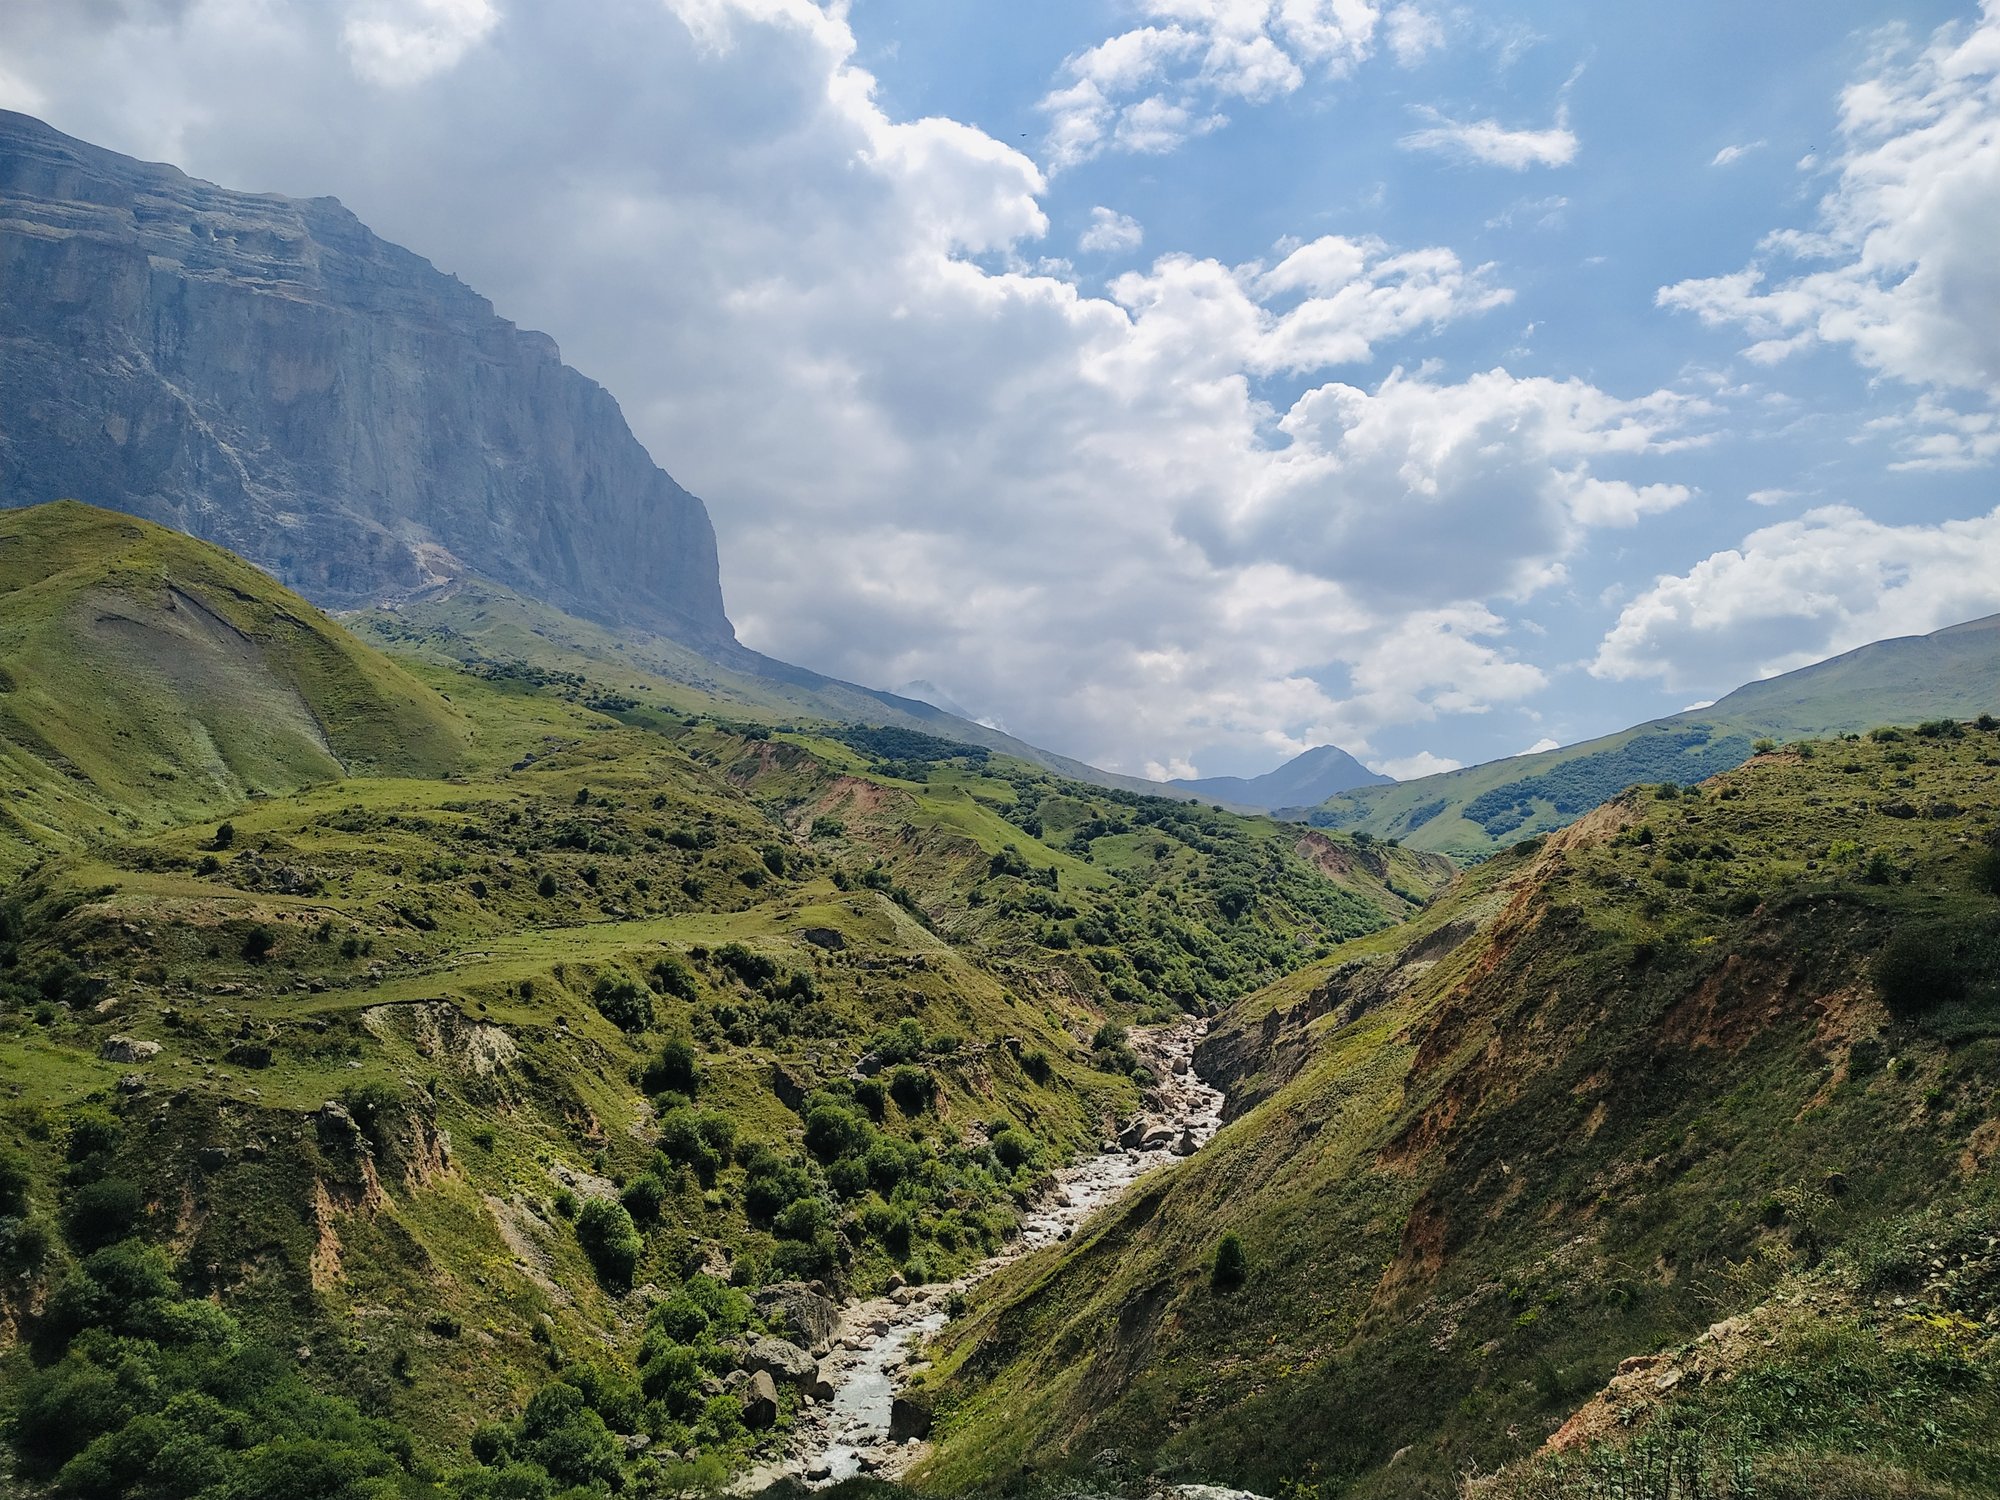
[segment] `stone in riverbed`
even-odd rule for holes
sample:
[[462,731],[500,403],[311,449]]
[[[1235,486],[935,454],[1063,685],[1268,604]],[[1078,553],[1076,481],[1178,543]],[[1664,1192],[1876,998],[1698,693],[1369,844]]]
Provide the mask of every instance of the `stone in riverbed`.
[[742,1357],[743,1368],[793,1385],[804,1386],[815,1380],[818,1374],[818,1363],[808,1351],[787,1341],[769,1337],[756,1338]]

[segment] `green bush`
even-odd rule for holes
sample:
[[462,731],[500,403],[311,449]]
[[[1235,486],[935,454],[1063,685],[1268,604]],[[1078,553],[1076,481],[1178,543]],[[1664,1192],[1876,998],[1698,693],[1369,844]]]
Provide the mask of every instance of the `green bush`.
[[691,1003],[699,998],[700,992],[698,980],[694,971],[678,954],[666,954],[654,961],[650,971],[656,989],[665,995]]
[[677,1094],[692,1099],[699,1096],[701,1077],[696,1054],[691,1042],[676,1037],[664,1043],[642,1072],[641,1086],[648,1095]]
[[1211,1263],[1210,1276],[1211,1287],[1217,1292],[1226,1293],[1239,1288],[1247,1278],[1248,1268],[1247,1256],[1240,1238],[1234,1231],[1224,1234],[1216,1246]]
[[1902,1014],[1916,1013],[1963,996],[1966,979],[1954,955],[1952,935],[1944,930],[1904,928],[1896,933],[1878,950],[1870,969],[1882,1001],[1892,1011]]
[[130,1234],[137,1225],[144,1211],[144,1194],[135,1183],[118,1179],[108,1179],[83,1185],[70,1195],[62,1210],[62,1225],[65,1236],[80,1253],[88,1253],[108,1246]]
[[888,1088],[890,1095],[907,1116],[919,1114],[930,1108],[935,1096],[935,1083],[930,1073],[923,1068],[907,1064],[896,1067],[890,1077]]
[[599,975],[592,987],[591,998],[594,1005],[604,1017],[625,1032],[641,1032],[651,1027],[655,1015],[651,991],[622,974],[608,973]]
[[603,1282],[617,1289],[629,1285],[643,1245],[631,1215],[623,1205],[608,1199],[593,1196],[584,1200],[578,1209],[575,1222],[578,1241]]

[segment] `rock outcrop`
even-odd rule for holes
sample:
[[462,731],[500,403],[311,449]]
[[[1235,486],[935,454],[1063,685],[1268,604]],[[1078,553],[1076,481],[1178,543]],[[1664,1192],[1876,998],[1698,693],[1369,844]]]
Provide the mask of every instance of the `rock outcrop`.
[[499,318],[488,301],[417,255],[378,238],[337,201],[233,192],[74,140],[27,116],[0,110],[0,285],[34,291],[0,301],[0,506],[73,498],[148,518],[231,548],[324,607],[343,608],[419,595],[464,576],[481,576],[589,618],[653,629],[700,647],[733,645],[721,597],[713,531],[703,505],[652,463],[606,390],[561,362],[555,342]]

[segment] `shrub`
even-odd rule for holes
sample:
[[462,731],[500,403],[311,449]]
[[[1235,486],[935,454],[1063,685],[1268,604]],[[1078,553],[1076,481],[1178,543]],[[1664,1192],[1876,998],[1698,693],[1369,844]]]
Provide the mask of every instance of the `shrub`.
[[666,1190],[659,1178],[650,1173],[643,1173],[627,1184],[621,1193],[619,1201],[635,1224],[650,1224],[657,1221],[666,1196]]
[[557,883],[553,872],[544,872],[537,883],[536,889],[539,896],[545,899],[554,897],[557,892]]
[[233,846],[236,834],[233,823],[225,821],[216,828],[210,847],[218,851],[227,849]]
[[276,936],[268,926],[256,924],[247,931],[243,939],[241,951],[244,957],[252,961],[260,961],[267,957],[276,946]]
[[580,1244],[602,1281],[613,1288],[629,1285],[643,1245],[631,1215],[621,1203],[592,1196],[581,1204],[576,1217],[576,1233]]
[[14,1150],[0,1150],[0,1217],[18,1217],[27,1212],[32,1176],[28,1161]]
[[650,991],[623,974],[601,974],[595,981],[591,994],[593,1005],[612,1023],[627,1032],[645,1031],[653,1024],[654,1008]]
[[665,995],[691,1003],[698,999],[700,993],[697,978],[693,970],[678,954],[667,954],[656,960],[650,971],[656,989]]
[[1875,955],[1871,973],[1881,997],[1890,1010],[1907,1015],[1961,997],[1966,981],[1953,955],[1949,933],[1905,928],[1892,936]]
[[82,1254],[106,1247],[130,1234],[140,1219],[144,1206],[144,1196],[137,1184],[119,1179],[108,1179],[83,1186],[70,1195],[62,1210],[62,1227],[71,1244]]
[[992,1139],[991,1146],[995,1157],[1007,1172],[1012,1173],[1028,1163],[1035,1156],[1036,1144],[1033,1137],[1018,1129],[1011,1127],[1002,1131]]
[[1210,1268],[1211,1287],[1217,1292],[1226,1293],[1239,1288],[1247,1277],[1248,1266],[1246,1253],[1239,1236],[1232,1231],[1224,1234],[1215,1249]]
[[1975,857],[1972,868],[1972,877],[1975,888],[1987,894],[2000,895],[2000,846],[1985,848]]
[[905,1064],[897,1066],[891,1075],[888,1087],[890,1095],[906,1114],[913,1115],[921,1113],[929,1108],[935,1096],[935,1083],[929,1072],[920,1067]]
[[665,1042],[643,1071],[641,1079],[642,1088],[649,1096],[672,1092],[693,1099],[699,1095],[701,1076],[694,1048],[687,1040],[676,1038]]

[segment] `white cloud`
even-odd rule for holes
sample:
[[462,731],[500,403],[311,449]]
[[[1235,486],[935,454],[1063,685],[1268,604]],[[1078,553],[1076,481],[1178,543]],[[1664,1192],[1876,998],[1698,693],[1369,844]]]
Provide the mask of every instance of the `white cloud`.
[[1078,249],[1085,253],[1114,254],[1136,249],[1143,241],[1143,229],[1136,219],[1100,205],[1091,210],[1091,222],[1079,239]]
[[1418,112],[1434,123],[1403,136],[1398,143],[1406,149],[1444,154],[1465,162],[1522,171],[1532,167],[1555,167],[1570,164],[1579,149],[1578,137],[1568,128],[1566,108],[1559,110],[1556,125],[1543,130],[1509,128],[1492,119],[1459,122],[1427,107]]
[[1398,65],[1406,68],[1413,67],[1446,44],[1446,33],[1442,20],[1417,4],[1404,3],[1394,6],[1382,19],[1389,48]]
[[[863,682],[943,681],[1029,738],[1123,769],[1193,760],[1194,750],[1334,742],[1366,755],[1382,729],[1523,702],[1546,689],[1546,674],[1514,653],[1510,602],[1554,586],[1595,531],[1635,524],[1684,498],[1671,458],[1708,420],[1702,403],[1663,391],[1624,399],[1577,380],[1352,369],[1509,301],[1496,273],[1440,247],[1328,234],[1243,265],[1168,253],[1088,297],[1064,263],[1037,255],[1048,230],[1043,172],[1025,155],[957,121],[888,117],[840,13],[795,0],[609,0],[588,12],[515,4],[450,66],[395,89],[357,76],[341,45],[346,14],[307,0],[262,0],[254,27],[215,7],[127,0],[124,21],[22,26],[0,6],[0,53],[45,96],[64,129],[228,183],[341,197],[375,228],[465,278],[510,317],[556,334],[568,359],[616,393],[638,436],[711,507],[723,548],[725,592],[744,639],[781,657]],[[1243,42],[1216,65],[1249,90],[1265,35],[1309,75],[1337,71],[1365,53],[1373,8],[1351,4],[1230,7],[1192,1],[1153,8],[1156,30]],[[1206,66],[1171,38],[1101,53],[1077,79],[1126,104],[1159,94],[1172,69]]]
[[1040,107],[1050,120],[1042,151],[1052,170],[1063,170],[1109,150],[1160,155],[1227,122],[1219,106],[1232,99],[1255,105],[1298,92],[1312,76],[1332,80],[1346,76],[1371,53],[1379,17],[1377,0],[1141,0],[1136,9],[1152,19],[1067,58]]
[[1761,506],[1775,506],[1799,497],[1801,492],[1791,489],[1779,487],[1770,487],[1751,491],[1746,497],[1750,503]]
[[1730,165],[1751,153],[1765,147],[1767,143],[1762,139],[1752,142],[1726,145],[1718,150],[1709,164],[1713,167],[1721,167]]
[[1462,762],[1425,751],[1410,756],[1387,760],[1371,765],[1370,769],[1399,781],[1407,781],[1462,768]]
[[491,32],[500,19],[490,0],[361,0],[346,18],[342,31],[342,44],[357,71],[372,82],[389,88],[414,85],[450,68]]
[[1603,679],[1659,678],[1670,687],[1727,684],[1787,671],[1878,639],[1924,633],[2000,610],[2000,512],[1932,525],[1889,526],[1848,507],[1826,507],[1752,533],[1738,547],[1713,554],[1682,575],[1664,577],[1626,606],[1600,647],[1590,671]]
[[1836,183],[1821,201],[1813,230],[1779,229],[1765,238],[1758,258],[1740,271],[1665,286],[1656,296],[1660,306],[1689,311],[1711,326],[1740,327],[1753,341],[1744,352],[1756,362],[1773,363],[1817,344],[1843,348],[1866,369],[1932,391],[1932,405],[1913,414],[1907,448],[1913,467],[1959,466],[1988,462],[2000,452],[1985,413],[1954,410],[1937,393],[1957,390],[1989,405],[2000,403],[2000,166],[2000,4],[1986,0],[1977,23],[1944,26],[1917,55],[1887,51],[1841,97]]
[[1519,754],[1526,755],[1533,755],[1556,749],[1561,748],[1561,742],[1553,737],[1543,736]]

